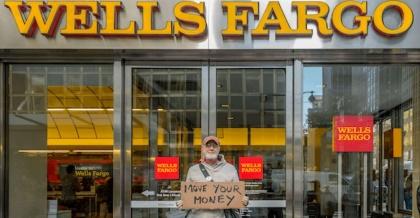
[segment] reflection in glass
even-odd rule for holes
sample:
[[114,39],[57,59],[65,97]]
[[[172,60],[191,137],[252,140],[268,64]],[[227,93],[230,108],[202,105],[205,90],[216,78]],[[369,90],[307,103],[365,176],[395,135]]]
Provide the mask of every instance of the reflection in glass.
[[[304,211],[305,215],[317,217],[324,216],[332,217],[342,213],[344,217],[362,217],[362,204],[367,202],[368,214],[372,216],[396,210],[393,203],[397,201],[393,194],[397,175],[402,175],[403,171],[395,172],[396,167],[400,163],[396,153],[387,153],[387,151],[398,150],[398,139],[392,139],[392,145],[386,144],[386,132],[403,127],[408,132],[410,120],[408,113],[403,116],[403,109],[411,100],[415,84],[412,79],[420,70],[417,65],[335,65],[305,66],[303,79],[304,143],[305,193]],[[363,153],[347,153],[337,154],[332,148],[333,136],[332,118],[338,115],[369,115],[374,117],[374,130],[373,134],[374,148],[373,152],[368,154],[368,165],[363,165]],[[367,199],[363,199],[363,169],[367,169]],[[406,163],[410,162],[410,139],[404,138],[407,142]],[[400,196],[403,196],[402,177],[400,183]],[[342,188],[342,195],[338,196],[338,187]],[[406,206],[404,202],[400,199],[400,207]],[[341,172],[342,180],[338,181],[338,173]],[[339,166],[339,154],[342,158],[342,164]],[[409,173],[407,164],[406,174],[405,179]],[[343,211],[338,211],[339,203]]]

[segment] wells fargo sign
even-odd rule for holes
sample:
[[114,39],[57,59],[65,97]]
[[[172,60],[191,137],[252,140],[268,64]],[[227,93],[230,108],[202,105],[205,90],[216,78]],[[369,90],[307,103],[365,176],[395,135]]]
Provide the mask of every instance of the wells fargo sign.
[[263,178],[263,157],[261,156],[255,156],[253,157],[240,157],[239,160],[239,178],[242,180],[262,180]]
[[[166,21],[163,25],[158,27],[154,24],[160,8],[157,1],[139,1],[135,2],[127,1],[127,6],[121,1],[26,1],[5,1],[5,5],[9,10],[20,33],[31,38],[37,30],[47,37],[53,37],[58,33],[66,37],[93,36],[131,36],[148,37],[153,36],[202,37],[207,34],[206,9],[205,2],[185,1],[178,1],[173,8],[173,18]],[[242,37],[250,22],[256,23],[255,27],[248,29],[252,37],[269,37],[269,30],[274,30],[276,37],[311,37],[314,31],[307,27],[309,23],[315,24],[319,34],[324,37],[330,37],[335,33],[346,36],[367,36],[370,24],[379,35],[393,37],[406,33],[412,25],[414,20],[413,12],[408,4],[402,1],[396,0],[383,1],[372,9],[368,8],[368,1],[349,0],[338,3],[334,8],[330,8],[329,3],[322,1],[291,1],[291,8],[285,8],[277,1],[268,1],[264,8],[260,8],[259,1],[221,1],[221,6],[218,10],[223,10],[225,14],[225,28],[219,33],[224,37]],[[401,18],[400,23],[397,27],[389,27],[384,20],[384,13],[389,10],[393,10],[399,13]],[[120,22],[119,17],[125,7],[136,7],[138,11],[138,19]],[[342,15],[350,11],[355,11],[352,25],[346,25]],[[292,21],[286,17],[286,9],[296,14],[296,20]],[[373,12],[368,14],[368,10]]]
[[335,152],[373,152],[373,116],[335,116],[333,119],[333,148]]
[[179,157],[156,157],[155,160],[154,171],[155,169],[155,179],[158,180],[175,180],[179,179]]

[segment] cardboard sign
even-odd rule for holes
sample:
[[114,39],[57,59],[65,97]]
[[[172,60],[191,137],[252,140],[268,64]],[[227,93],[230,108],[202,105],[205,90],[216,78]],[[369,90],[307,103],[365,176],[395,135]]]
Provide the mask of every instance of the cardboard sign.
[[373,152],[373,116],[335,116],[333,119],[333,148],[335,152]]
[[239,178],[242,180],[262,180],[263,178],[263,157],[261,156],[254,156],[252,157],[240,157],[239,160]]
[[155,160],[154,171],[155,169],[155,179],[158,180],[175,180],[179,179],[179,157],[156,157]]
[[181,182],[181,199],[183,202],[183,209],[219,209],[238,208],[242,208],[245,206],[241,202],[245,193],[245,187],[244,182]]

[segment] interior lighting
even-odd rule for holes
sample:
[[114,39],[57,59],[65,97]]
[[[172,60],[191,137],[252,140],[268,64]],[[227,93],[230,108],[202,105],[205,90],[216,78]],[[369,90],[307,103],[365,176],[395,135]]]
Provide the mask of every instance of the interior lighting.
[[136,109],[132,109],[132,111],[137,111],[144,112],[142,111],[146,112],[150,110],[149,109],[135,108]]
[[52,111],[50,112],[55,111],[66,111],[66,109],[64,108],[48,108],[47,111]]
[[49,108],[46,110],[50,112],[59,111],[114,111],[114,109],[112,108]]
[[72,152],[77,153],[111,153],[114,151],[112,150],[72,150]]
[[69,150],[20,150],[17,152],[22,153],[29,153],[33,154],[40,153],[38,154],[47,153],[68,153],[71,151]]

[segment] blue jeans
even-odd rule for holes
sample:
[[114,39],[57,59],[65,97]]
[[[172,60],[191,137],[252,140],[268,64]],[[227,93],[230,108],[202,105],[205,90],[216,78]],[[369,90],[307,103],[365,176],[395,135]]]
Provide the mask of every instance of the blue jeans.
[[404,192],[404,199],[405,205],[407,210],[412,210],[412,193],[410,192]]

